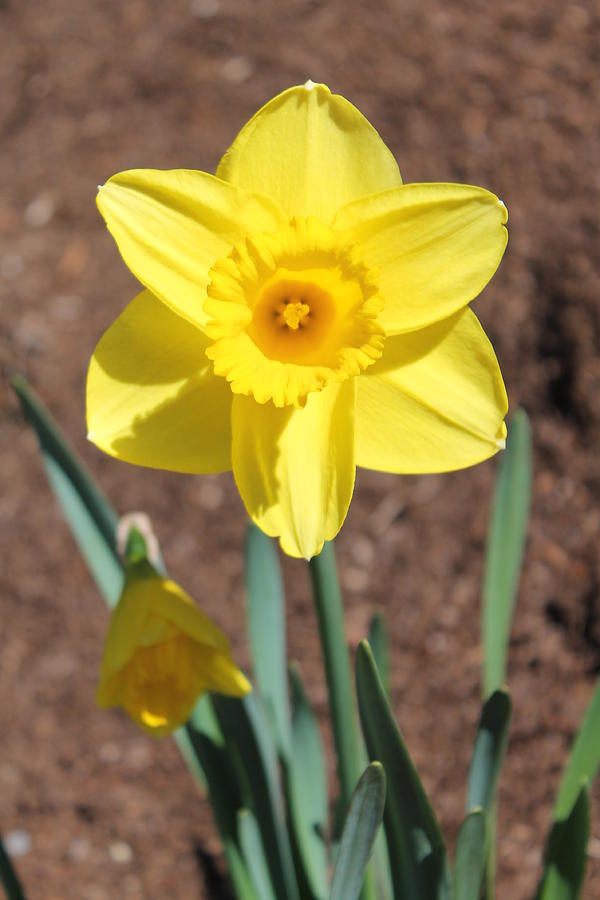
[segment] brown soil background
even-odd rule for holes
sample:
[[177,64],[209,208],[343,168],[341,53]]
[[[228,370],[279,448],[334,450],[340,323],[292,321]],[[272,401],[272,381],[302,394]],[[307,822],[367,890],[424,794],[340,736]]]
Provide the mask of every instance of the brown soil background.
[[[170,570],[232,637],[240,660],[246,661],[242,551],[245,515],[230,477],[196,478],[139,470],[104,457],[84,440],[84,385],[87,362],[97,340],[137,290],[94,207],[95,187],[116,171],[139,166],[212,169],[238,129],[268,97],[308,77],[326,82],[365,112],[397,156],[406,181],[462,181],[487,186],[504,199],[510,211],[510,245],[501,269],[476,306],[499,354],[513,410],[520,403],[530,412],[535,436],[535,476],[532,525],[510,651],[509,682],[516,702],[512,734],[500,791],[499,899],[532,897],[554,796],[571,740],[600,668],[599,470],[600,404],[598,235],[599,231],[600,7],[561,0],[358,2],[354,0],[254,0],[155,0],[1,0],[0,5],[0,290],[0,356],[4,375],[25,371],[121,511],[144,508],[152,517]],[[16,862],[30,897],[45,900],[136,898],[184,900],[222,896],[214,880],[222,862],[207,803],[194,791],[173,743],[148,740],[120,713],[97,710],[94,695],[107,615],[46,485],[33,439],[5,382],[1,391],[0,476],[1,609],[0,662],[0,829],[26,829],[32,850]],[[351,512],[338,542],[350,643],[356,646],[375,607],[384,607],[391,632],[394,708],[451,844],[461,817],[471,739],[478,714],[479,598],[484,537],[495,462],[468,471],[420,479],[360,473]],[[287,561],[290,654],[301,662],[312,699],[324,719],[327,701],[304,565]],[[596,787],[586,898],[600,897],[600,793]]]

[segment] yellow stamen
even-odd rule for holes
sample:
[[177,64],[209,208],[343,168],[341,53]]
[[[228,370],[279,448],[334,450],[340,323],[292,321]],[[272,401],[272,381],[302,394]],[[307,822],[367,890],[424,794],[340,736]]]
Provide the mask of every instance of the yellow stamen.
[[278,308],[278,314],[277,323],[290,328],[295,331],[301,326],[308,324],[306,321],[310,313],[310,308],[307,304],[302,302],[285,301]]

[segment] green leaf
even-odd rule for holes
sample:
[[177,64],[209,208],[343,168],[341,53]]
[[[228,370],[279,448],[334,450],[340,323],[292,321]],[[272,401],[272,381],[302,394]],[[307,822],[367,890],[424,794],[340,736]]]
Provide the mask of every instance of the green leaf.
[[506,750],[511,712],[511,701],[507,689],[502,689],[494,692],[484,705],[477,730],[468,778],[467,801],[467,813],[479,807],[485,810],[487,827],[486,840],[486,874],[484,895],[487,900],[493,900],[495,891],[494,885],[495,881],[496,807],[495,798],[497,785]]
[[511,714],[511,702],[509,693],[505,688],[494,692],[484,705],[477,730],[468,778],[467,803],[467,813],[481,807],[489,817],[493,809],[497,785],[506,750]]
[[485,812],[481,809],[474,809],[467,815],[462,824],[456,844],[454,870],[454,900],[479,900],[481,887],[485,870],[486,856],[486,819]]
[[544,872],[535,900],[577,900],[581,895],[584,883],[587,859],[586,850],[590,832],[590,803],[588,786],[584,784],[580,789],[578,796],[567,818],[554,823],[545,856]]
[[[369,625],[368,640],[386,696],[390,697],[390,681],[389,642],[383,612],[376,612],[372,617]],[[379,832],[372,857],[372,869],[375,889],[374,893],[377,900],[392,900],[392,891],[391,878],[384,833]]]
[[287,676],[285,613],[285,600],[280,565],[273,540],[251,523],[248,527],[246,542],[246,570],[248,626],[254,676],[273,726],[279,753],[282,758],[288,758],[290,751],[290,715]]
[[117,554],[115,539],[118,516],[83,465],[68,445],[58,427],[22,376],[15,376],[11,383],[18,396],[25,415],[33,427],[38,439],[47,476],[55,495],[59,502],[75,539],[95,581],[108,604],[113,607],[119,598],[123,581],[123,569]]
[[590,784],[594,781],[600,765],[600,680],[599,678],[592,698],[585,715],[579,732],[573,744],[569,761],[565,771],[557,798],[554,814],[555,819],[564,819],[569,813],[581,789],[582,781],[587,779]]
[[263,898],[256,894],[245,862],[238,847],[233,842],[229,842],[224,845],[224,851],[226,860],[227,870],[232,883],[237,900],[263,900]]
[[327,829],[328,803],[327,773],[322,743],[318,725],[303,688],[299,671],[295,665],[289,669],[292,692],[292,735],[289,765],[284,770],[290,817],[291,830],[297,853],[300,858],[306,880],[314,897],[324,900],[328,893],[327,850],[323,837]]
[[243,805],[242,790],[234,767],[225,748],[199,729],[190,721],[184,727],[205,775],[212,808],[224,845],[230,842],[237,843],[237,812]]
[[260,834],[255,817],[249,809],[241,809],[238,813],[238,832],[243,855],[247,865],[257,896],[262,900],[276,900],[270,878]]
[[385,801],[386,783],[384,770],[380,763],[375,762],[368,766],[360,779],[351,801],[342,832],[330,894],[330,900],[356,900],[359,896],[364,880],[366,867],[370,858],[383,813]]
[[207,784],[211,805],[226,857],[228,871],[238,900],[262,900],[261,896],[256,894],[246,863],[243,859],[238,841],[237,820],[238,811],[243,807],[242,790],[230,756],[222,744],[201,730],[206,707],[202,710],[197,708],[196,720],[188,722],[183,730],[203,771]]
[[352,673],[345,633],[343,607],[333,543],[326,542],[318,556],[312,558],[308,563],[313,589],[313,594],[328,688],[330,715],[337,761],[339,785],[339,811],[343,817],[346,812],[363,767],[361,763],[362,751],[352,688]]
[[[376,612],[372,617],[369,625],[368,640],[386,696],[390,698],[390,679],[389,642],[387,630],[382,612]],[[374,894],[377,900],[392,900],[392,889],[390,868],[384,833],[380,831],[376,840],[371,863],[374,885]]]
[[212,701],[228,755],[235,766],[239,783],[243,786],[243,805],[253,811],[259,827],[274,890],[278,900],[300,900],[285,818],[284,806],[278,779],[278,760],[267,719],[259,698],[252,693],[240,700],[214,694]]
[[207,786],[205,774],[198,755],[197,748],[191,736],[191,730],[206,736],[217,746],[223,747],[223,740],[209,695],[205,694],[200,697],[195,706],[188,723],[175,731],[173,735],[186,764],[197,783],[203,788]]
[[390,692],[390,677],[389,658],[388,637],[383,613],[379,612],[374,614],[370,621],[368,637],[368,642],[371,648],[382,684],[388,696]]
[[7,900],[25,900],[25,896],[20,881],[12,864],[12,862],[4,846],[1,835],[0,836],[0,881],[5,891]]
[[510,423],[507,448],[502,458],[496,483],[487,540],[483,590],[483,636],[484,652],[483,687],[486,698],[505,681],[507,648],[513,611],[518,587],[525,543],[531,496],[532,466],[531,431],[526,412],[518,409]]
[[385,830],[395,897],[405,900],[440,900],[450,898],[452,887],[446,850],[438,822],[395,722],[369,646],[364,640],[358,647],[356,657],[356,677],[360,716],[370,758],[381,762],[385,770],[388,787],[384,817]]

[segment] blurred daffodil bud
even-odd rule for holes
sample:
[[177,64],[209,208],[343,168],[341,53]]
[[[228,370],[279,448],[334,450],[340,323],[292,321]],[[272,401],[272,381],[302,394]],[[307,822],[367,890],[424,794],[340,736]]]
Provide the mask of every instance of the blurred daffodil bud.
[[190,596],[174,582],[160,575],[147,560],[134,552],[133,561],[127,565],[125,582],[119,601],[112,614],[104,650],[97,700],[101,707],[121,706],[143,728],[156,736],[162,736],[173,731],[188,719],[199,696],[208,690],[233,696],[243,696],[251,690],[251,685],[233,661],[229,641],[219,627],[196,606]]

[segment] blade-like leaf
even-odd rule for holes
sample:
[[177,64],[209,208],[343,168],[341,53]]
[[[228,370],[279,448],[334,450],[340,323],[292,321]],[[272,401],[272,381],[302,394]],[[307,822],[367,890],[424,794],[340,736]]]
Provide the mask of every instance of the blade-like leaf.
[[[22,376],[14,376],[12,383],[26,416],[37,435],[44,465],[50,485],[61,507],[82,555],[107,605],[111,607],[117,603],[122,589],[124,570],[116,549],[117,514],[69,445],[48,411]],[[179,728],[174,736],[193,777],[200,786],[204,787],[204,777],[196,755],[185,730]]]
[[535,900],[577,900],[581,895],[585,876],[587,857],[586,851],[590,830],[590,804],[588,787],[584,784],[580,791],[568,817],[560,821],[555,821],[550,836],[545,857],[544,873]]
[[327,681],[330,715],[337,760],[339,783],[339,805],[342,817],[345,813],[362,770],[360,738],[352,688],[352,672],[344,628],[343,607],[333,544],[326,541],[319,555],[309,561],[309,566]]
[[445,846],[437,820],[393,717],[368,644],[364,640],[358,647],[356,658],[356,677],[360,716],[370,758],[381,762],[385,770],[388,786],[384,817],[385,830],[395,896],[404,900],[441,900],[451,897],[452,886]]
[[370,621],[368,639],[382,684],[388,696],[390,691],[389,686],[390,679],[388,638],[383,613],[379,612],[374,614]]
[[481,886],[485,870],[486,856],[486,819],[485,812],[481,809],[475,809],[468,814],[462,824],[456,844],[454,870],[454,900],[479,900]]
[[507,645],[522,563],[530,507],[532,468],[531,431],[526,413],[519,409],[511,419],[506,450],[502,459],[496,483],[487,540],[485,567],[483,586],[483,634],[484,654],[483,685],[485,698],[505,682]]
[[261,834],[273,886],[278,900],[300,900],[285,818],[284,806],[278,779],[278,760],[265,713],[260,703],[260,698],[252,693],[240,700],[218,695],[213,695],[213,705],[229,757],[234,761],[239,783],[244,787],[243,805],[254,813]]
[[25,895],[18,877],[3,843],[1,835],[0,836],[0,882],[4,889],[7,900],[25,900]]
[[581,789],[582,780],[587,779],[592,785],[600,765],[600,680],[598,680],[594,694],[587,710],[578,734],[573,744],[569,761],[564,773],[557,799],[554,814],[555,819],[564,819],[569,813]]
[[204,774],[208,789],[212,809],[223,845],[229,874],[234,887],[237,900],[262,900],[262,897],[255,892],[248,868],[241,852],[237,832],[237,815],[243,805],[242,790],[230,757],[225,748],[216,740],[201,730],[200,721],[203,717],[203,711],[199,710],[195,724],[192,720],[185,725],[184,731]]
[[294,840],[297,854],[300,858],[306,880],[314,897],[324,900],[328,893],[327,860],[327,850],[323,836],[327,829],[328,799],[327,776],[324,753],[318,725],[303,688],[299,671],[295,665],[289,669],[292,692],[292,737],[289,764],[284,770],[292,836]]
[[238,813],[238,832],[243,855],[251,877],[257,896],[262,900],[276,900],[273,890],[265,857],[264,848],[261,841],[261,836],[253,813],[247,809],[241,809]]
[[251,523],[248,528],[246,542],[246,570],[248,626],[254,676],[273,726],[279,753],[282,758],[288,758],[290,750],[290,715],[287,678],[285,613],[284,592],[279,560],[273,540]]
[[384,770],[380,763],[375,762],[368,766],[360,779],[351,801],[342,832],[330,894],[330,900],[356,900],[359,896],[363,883],[367,866],[383,814],[385,799],[386,783]]
[[47,476],[88,567],[107,603],[112,606],[117,602],[121,591],[123,579],[123,569],[117,554],[115,540],[118,517],[85,468],[68,445],[60,430],[22,376],[14,376],[12,385],[19,398],[24,413],[37,435]]
[[[368,640],[386,696],[390,697],[390,678],[389,645],[387,630],[382,612],[376,612],[372,617],[369,625]],[[392,888],[389,864],[384,833],[380,832],[377,837],[372,858],[372,867],[375,886],[375,897],[379,900],[392,900]]]
[[[384,690],[389,700],[390,692],[389,642],[383,612],[376,612],[372,617],[369,625],[368,640]],[[372,858],[372,866],[374,885],[374,893],[377,900],[392,900],[392,885],[384,833],[380,832],[377,837]]]
[[191,729],[206,736],[217,746],[223,747],[223,739],[212,706],[209,694],[203,694],[195,706],[188,723],[175,731],[173,735],[178,745],[179,749],[190,772],[200,786],[206,787],[206,779],[195,744],[191,737]]
[[484,706],[477,730],[468,778],[467,803],[467,813],[477,808],[483,808],[489,817],[493,808],[496,789],[506,750],[511,713],[511,700],[507,689],[495,691]]

